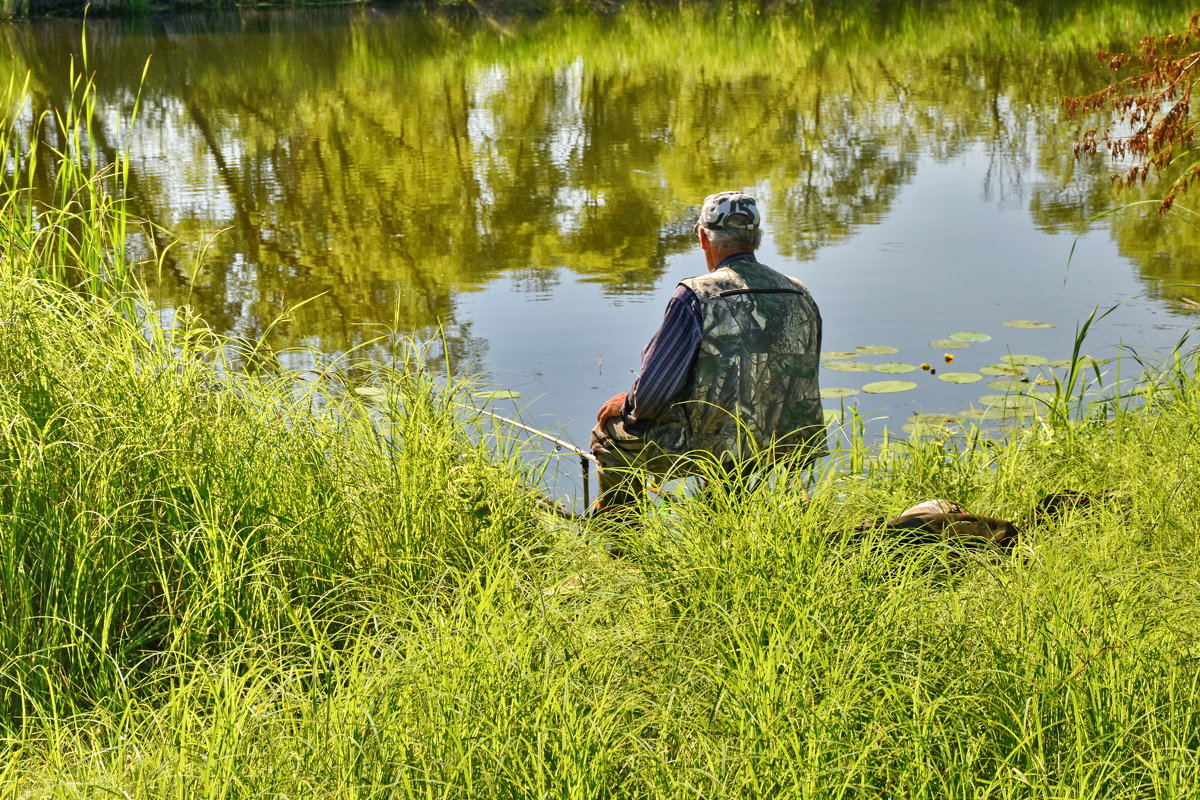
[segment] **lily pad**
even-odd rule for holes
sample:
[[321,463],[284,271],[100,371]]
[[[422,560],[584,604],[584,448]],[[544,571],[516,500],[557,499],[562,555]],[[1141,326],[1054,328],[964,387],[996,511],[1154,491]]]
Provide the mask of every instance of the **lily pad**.
[[1001,323],[1005,326],[1014,328],[1031,329],[1042,329],[1055,327],[1056,324],[1031,320],[1011,320]]
[[933,425],[948,425],[954,423],[960,423],[962,420],[960,416],[956,414],[938,413],[915,413],[908,418],[912,422],[921,422]]
[[950,334],[948,338],[955,340],[966,342],[984,342],[989,341],[993,338],[990,335],[978,332],[966,331],[961,331]]
[[513,390],[507,390],[502,389],[498,390],[481,391],[473,393],[473,397],[488,400],[513,399],[520,398],[521,394]]
[[858,358],[861,353],[854,351],[825,351],[820,354],[820,361],[833,361],[853,359]]
[[984,375],[995,376],[1012,376],[1021,375],[1027,372],[1026,367],[1004,364],[995,364],[982,367],[977,370]]
[[909,422],[903,426],[902,430],[907,433],[922,436],[952,435],[959,432],[954,426],[962,423],[963,419],[959,415],[949,414],[927,413],[925,414],[915,414],[909,417]]
[[968,384],[980,381],[982,378],[981,374],[970,372],[951,372],[937,375],[939,380],[949,383],[956,384]]
[[871,365],[866,363],[853,361],[832,361],[822,365],[825,369],[835,371],[852,373],[872,371]]
[[1000,361],[1016,366],[1037,366],[1047,364],[1050,360],[1039,355],[1021,354],[1011,354],[1000,357]]
[[843,412],[839,409],[824,409],[823,414],[825,423],[828,424],[836,423],[840,424],[843,420]]
[[891,346],[873,345],[864,345],[856,348],[857,352],[868,355],[886,355],[898,353],[899,349]]
[[1013,393],[1007,394],[996,394],[981,396],[977,401],[987,407],[996,407],[1008,409],[1031,408],[1036,402],[1028,397],[1028,395]]
[[[1083,356],[1079,358],[1079,365],[1081,369],[1088,369],[1107,364],[1110,361],[1106,359],[1096,359],[1090,356]],[[1066,369],[1071,367],[1071,359],[1061,359],[1054,361],[1048,362],[1046,366],[1056,369]]]
[[355,387],[354,393],[368,400],[381,401],[386,398],[386,393],[382,388],[366,386],[364,387]]
[[919,421],[906,424],[902,426],[902,430],[906,433],[921,437],[945,435],[953,434],[956,431],[948,426],[928,423]]
[[851,388],[837,387],[829,387],[821,390],[820,395],[822,399],[832,399],[850,397],[858,394],[859,390]]
[[992,381],[987,384],[990,389],[1001,392],[1020,392],[1027,384],[1023,384],[1016,380],[1010,379],[1001,379]]
[[862,387],[862,391],[867,393],[874,394],[894,393],[908,391],[917,388],[917,384],[913,382],[896,380],[892,381],[881,381],[869,383]]
[[969,409],[960,413],[965,418],[977,421],[988,420],[1001,420],[1013,417],[1014,413],[1010,410],[996,407],[995,406],[981,409]]
[[914,365],[897,362],[883,362],[872,367],[872,371],[888,374],[901,374],[913,372],[917,369]]
[[969,347],[971,342],[947,338],[933,340],[929,344],[930,347],[941,350],[958,349],[963,349]]

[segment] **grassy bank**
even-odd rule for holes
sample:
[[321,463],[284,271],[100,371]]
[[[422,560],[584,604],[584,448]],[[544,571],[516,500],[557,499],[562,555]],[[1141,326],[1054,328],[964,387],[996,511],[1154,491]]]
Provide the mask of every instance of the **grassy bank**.
[[[926,440],[870,449],[850,435],[805,504],[793,480],[676,503],[619,533],[552,521],[531,500],[519,453],[487,447],[485,429],[451,405],[466,386],[440,383],[413,353],[388,364],[339,361],[302,375],[237,368],[256,361],[254,346],[223,339],[180,309],[167,320],[135,292],[120,163],[98,169],[82,135],[64,145],[57,205],[33,205],[26,187],[30,152],[1,129],[0,146],[17,170],[0,193],[0,653],[0,795],[43,797],[849,797],[972,798],[1193,797],[1197,790],[1200,532],[1195,471],[1200,449],[1199,390],[1190,361],[1171,365],[1130,402],[1050,415],[1004,439]],[[1024,539],[1013,554],[974,554],[839,532],[938,495],[1023,524]],[[1088,492],[1096,501],[1052,520],[1029,520],[1036,499],[1058,488]],[[601,545],[617,537],[629,556],[611,559]]]

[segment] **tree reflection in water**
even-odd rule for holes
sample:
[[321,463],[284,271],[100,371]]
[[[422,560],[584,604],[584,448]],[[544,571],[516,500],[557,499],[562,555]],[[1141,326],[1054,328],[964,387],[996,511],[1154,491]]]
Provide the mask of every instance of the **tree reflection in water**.
[[[546,292],[564,267],[617,293],[646,291],[662,274],[669,256],[691,249],[690,206],[715,187],[752,186],[764,195],[776,247],[787,258],[805,259],[883,218],[924,157],[946,162],[983,141],[991,158],[983,195],[1007,206],[1025,203],[1043,230],[1082,230],[1089,215],[1114,204],[1106,171],[1065,158],[1080,126],[1057,111],[1059,97],[1093,88],[1106,75],[1093,56],[1096,45],[1178,23],[1147,4],[1107,3],[1083,16],[1060,2],[1024,6],[899,4],[886,17],[732,13],[692,9],[628,8],[615,15],[503,19],[372,7],[181,16],[135,22],[89,21],[90,60],[104,93],[95,143],[103,153],[123,145],[133,154],[130,189],[136,213],[160,225],[157,248],[176,238],[152,287],[160,303],[193,305],[216,328],[254,338],[290,304],[323,293],[268,334],[278,349],[304,341],[338,351],[375,335],[373,323],[432,336],[444,328],[456,358],[477,360],[486,346],[456,314],[455,298],[507,273],[523,291]],[[1194,280],[1195,229],[1129,213],[1107,218],[1115,239],[1149,282]],[[33,72],[35,109],[61,105],[70,51],[79,49],[78,23],[53,20],[3,30],[15,70]],[[153,56],[136,130],[119,136],[111,121],[131,109],[147,54]]]

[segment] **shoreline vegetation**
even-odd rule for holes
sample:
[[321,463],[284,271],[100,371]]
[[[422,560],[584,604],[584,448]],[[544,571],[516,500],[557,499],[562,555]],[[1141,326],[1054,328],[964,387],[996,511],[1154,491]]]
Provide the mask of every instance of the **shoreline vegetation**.
[[[299,376],[256,364],[255,346],[221,337],[182,308],[167,318],[144,298],[129,250],[123,161],[98,166],[87,132],[92,87],[81,77],[59,128],[72,132],[57,155],[24,143],[7,121],[0,129],[0,150],[12,168],[0,186],[0,645],[0,793],[35,797],[626,797],[1193,798],[1200,787],[1200,594],[1200,502],[1194,468],[1200,456],[1200,390],[1191,356],[1177,355],[1107,402],[1085,400],[1075,371],[1040,417],[999,437],[924,438],[870,445],[849,428],[806,503],[795,476],[651,507],[627,530],[567,525],[546,515],[525,487],[538,481],[515,443],[503,443],[453,405],[470,382],[441,382],[410,347],[389,363],[340,361]],[[977,512],[1017,520],[1023,537],[1012,554],[899,544],[884,533],[843,533],[930,497],[948,497]],[[1050,520],[1031,517],[1040,496],[1063,489],[1092,499]],[[40,158],[52,158],[56,200],[35,203],[28,178]],[[627,557],[605,555],[606,542],[619,542]]]

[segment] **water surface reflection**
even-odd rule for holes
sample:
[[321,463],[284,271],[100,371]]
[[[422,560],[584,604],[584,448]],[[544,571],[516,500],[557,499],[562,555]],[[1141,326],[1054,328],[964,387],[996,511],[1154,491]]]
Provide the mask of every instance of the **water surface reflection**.
[[[319,294],[266,333],[272,346],[345,350],[389,328],[425,336],[443,332],[458,363],[481,365],[538,401],[527,411],[563,421],[577,439],[598,399],[624,388],[673,282],[703,268],[689,236],[694,206],[709,191],[737,186],[760,194],[770,236],[763,260],[809,281],[825,313],[829,349],[889,343],[913,364],[930,359],[929,341],[963,328],[992,332],[995,343],[963,351],[963,368],[990,363],[1007,349],[1065,355],[1075,323],[1095,307],[1136,295],[1109,321],[1096,346],[1165,345],[1192,319],[1181,283],[1196,282],[1197,231],[1138,211],[1087,221],[1113,204],[1106,164],[1074,164],[1069,145],[1083,126],[1058,112],[1060,95],[1094,89],[1107,77],[1093,59],[1096,48],[1182,23],[1146,4],[1100,3],[1089,18],[1047,1],[1018,9],[953,3],[827,27],[802,14],[731,14],[696,8],[628,9],[618,14],[507,19],[373,7],[238,13],[88,24],[89,60],[103,91],[95,142],[103,153],[124,146],[132,157],[131,191],[137,212],[162,227],[154,236],[164,267],[153,283],[159,303],[193,306],[218,329],[258,338],[290,306]],[[15,69],[33,73],[35,109],[63,104],[71,54],[79,51],[78,23],[51,21],[1,29]],[[894,419],[917,407],[961,407],[981,391],[928,380],[916,394],[861,401]],[[1011,318],[1046,319],[1059,327],[1037,335],[1001,327]],[[140,115],[131,134],[114,125],[140,95]],[[829,374],[823,384],[861,386],[861,375]],[[146,57],[153,56],[146,85],[139,85]]]

